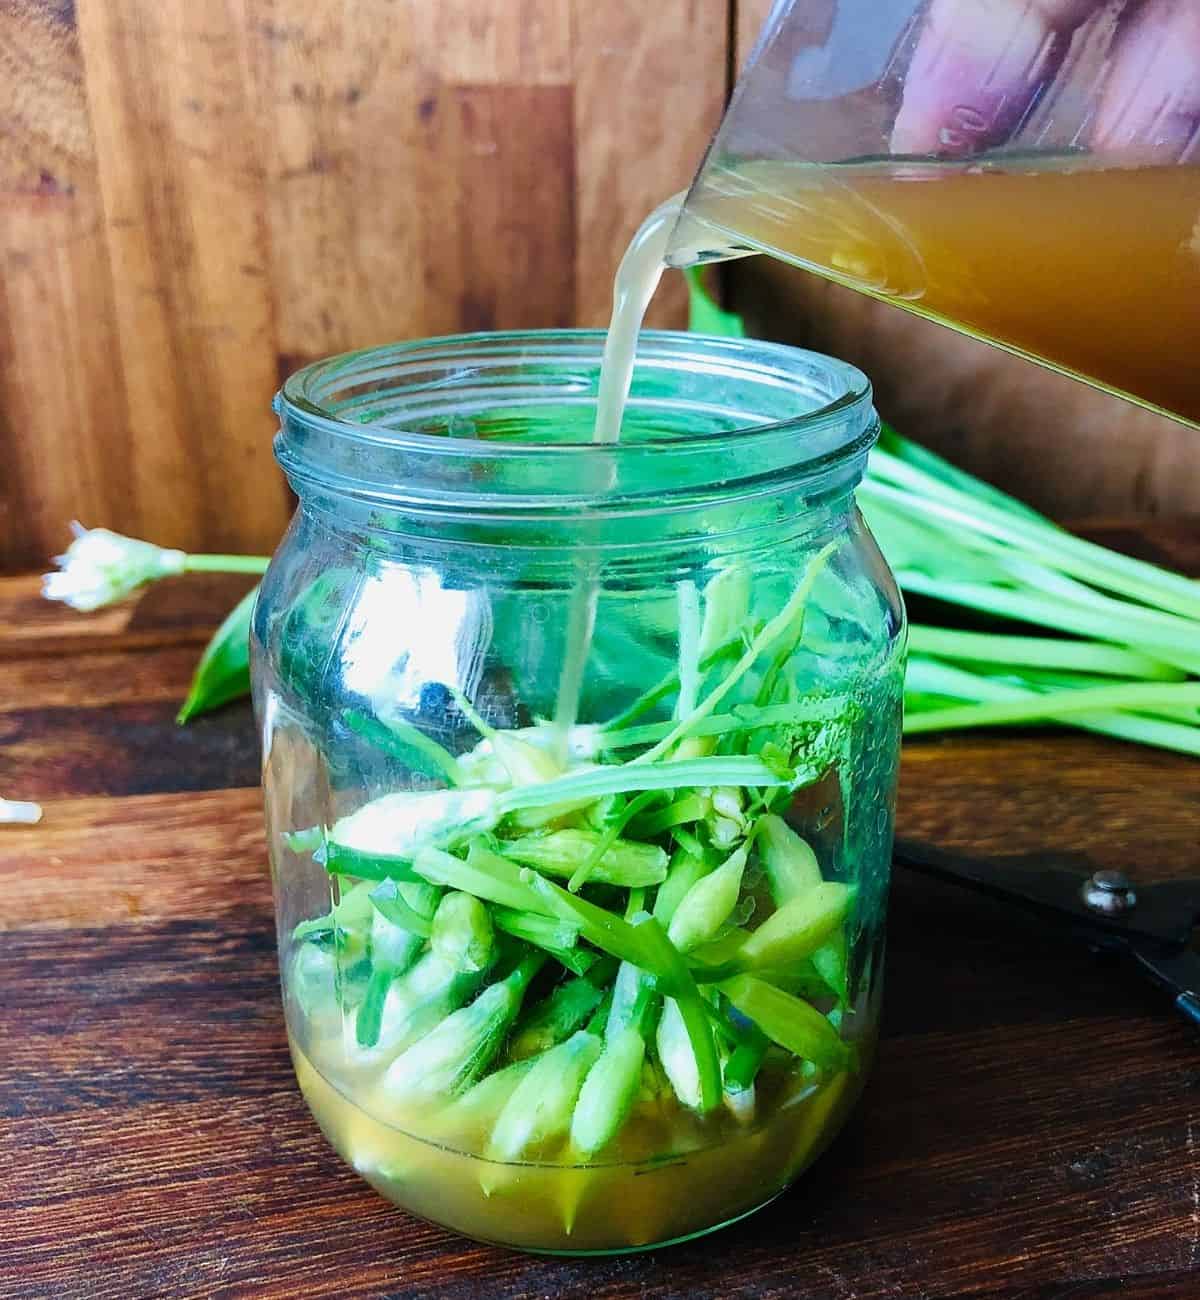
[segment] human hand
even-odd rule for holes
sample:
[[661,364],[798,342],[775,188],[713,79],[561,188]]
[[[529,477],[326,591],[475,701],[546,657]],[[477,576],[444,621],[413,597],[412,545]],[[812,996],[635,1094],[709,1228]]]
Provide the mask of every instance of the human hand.
[[1060,69],[1073,39],[1087,25],[1110,44],[1085,142],[1095,151],[1116,153],[1142,161],[1174,163],[1187,160],[1190,150],[1200,161],[1200,5],[1194,0],[1132,0],[1115,5],[1109,0],[932,0],[906,77],[902,100],[892,133],[893,152],[963,157],[1008,140]]

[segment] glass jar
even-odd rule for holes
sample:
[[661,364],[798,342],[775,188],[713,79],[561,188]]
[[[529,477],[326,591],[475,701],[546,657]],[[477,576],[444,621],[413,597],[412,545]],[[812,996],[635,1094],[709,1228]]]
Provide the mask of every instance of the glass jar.
[[895,585],[853,501],[878,426],[866,378],[847,364],[779,345],[668,333],[643,334],[620,444],[591,444],[602,333],[534,332],[445,338],[360,352],[311,365],[288,379],[278,399],[277,455],[301,503],[264,581],[253,620],[252,657],[287,1028],[300,1087],[330,1143],[388,1199],[477,1239],[544,1252],[626,1251],[686,1238],[740,1218],[782,1191],[830,1142],[860,1091],[876,1031],[900,727],[905,617]]

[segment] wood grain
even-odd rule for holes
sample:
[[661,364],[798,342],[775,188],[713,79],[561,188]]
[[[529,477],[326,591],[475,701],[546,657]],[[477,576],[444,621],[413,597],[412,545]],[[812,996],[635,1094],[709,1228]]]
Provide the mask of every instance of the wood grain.
[[[687,181],[718,119],[725,92],[729,0],[587,3],[569,0],[369,0],[334,7],[315,0],[77,0],[13,0],[0,15],[0,458],[0,571],[38,565],[63,545],[71,517],[194,550],[270,550],[287,520],[291,500],[271,458],[271,396],[281,376],[314,357],[366,345],[457,330],[605,323],[612,273],[623,244],[649,208]],[[682,283],[671,284],[654,310],[655,324],[682,324]]]
[[251,585],[251,580],[238,575],[208,574],[161,582],[134,599],[84,615],[42,598],[40,578],[31,575],[0,578],[0,623],[4,623],[4,634],[0,639],[0,658],[31,657],[69,651],[132,649],[174,644],[204,645],[225,610],[230,609]]
[[128,411],[121,371],[114,363],[118,350],[112,277],[108,263],[95,140],[87,102],[82,54],[70,7],[18,0],[0,8],[0,249],[0,460],[0,566],[22,556],[32,563],[62,540],[73,514],[94,520],[119,512],[124,475],[113,470],[129,465]]
[[[576,273],[577,314],[582,325],[606,325],[611,308],[611,276],[632,233],[651,208],[689,183],[721,115],[725,97],[729,9],[717,0],[658,0],[651,5],[571,0],[576,43],[575,133],[579,143],[577,190],[577,246],[581,251]],[[647,316],[648,326],[677,326],[684,321],[685,289],[680,275],[667,275]]]
[[[537,1260],[463,1241],[388,1206],[329,1150],[295,1090],[283,1029],[250,717],[239,705],[206,720],[234,760],[229,783],[196,791],[197,742],[168,725],[173,692],[186,676],[188,657],[226,609],[231,594],[198,583],[166,583],[110,624],[108,650],[64,634],[76,615],[48,607],[39,639],[21,641],[3,612],[30,598],[28,582],[0,580],[0,731],[19,715],[49,754],[58,741],[92,755],[93,767],[48,764],[18,740],[20,761],[0,769],[0,791],[46,798],[43,824],[0,833],[0,1295],[21,1300],[140,1300],[144,1297],[541,1297],[868,1300],[1094,1300],[1191,1300],[1200,1271],[1198,1036],[1130,971],[1003,905],[902,872],[893,884],[883,1037],[867,1093],[842,1138],[792,1191],[746,1222],[702,1242],[625,1260]],[[1196,875],[1196,761],[1086,736],[1047,732],[927,738],[905,747],[900,830],[971,850],[1071,849],[1149,879]],[[1111,521],[1088,532],[1200,570],[1200,527]],[[151,737],[107,719],[139,708],[164,719]],[[129,627],[139,621],[178,640],[144,644]],[[86,795],[98,767],[115,794]]]

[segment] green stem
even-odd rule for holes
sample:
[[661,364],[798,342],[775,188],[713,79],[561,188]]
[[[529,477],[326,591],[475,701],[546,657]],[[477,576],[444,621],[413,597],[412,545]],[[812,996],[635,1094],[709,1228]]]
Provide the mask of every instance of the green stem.
[[1067,640],[1053,637],[1006,636],[909,624],[909,651],[972,661],[1021,666],[1070,669],[1147,680],[1177,681],[1183,678],[1183,671],[1146,655],[1101,642]]
[[261,575],[267,571],[271,557],[232,555],[187,554],[184,559],[183,572],[214,572],[237,573]]
[[[927,696],[964,699],[976,702],[1026,700],[1036,695],[1022,687],[931,659],[915,657],[909,661],[905,692],[906,705],[905,732],[913,732],[917,718],[927,718],[934,710],[914,710],[914,697]],[[1108,711],[1062,717],[1064,723],[1084,730],[1190,754],[1200,754],[1200,728],[1140,715]],[[960,709],[938,706],[937,710],[952,719],[945,729],[957,728]]]
[[[1134,647],[1142,651],[1153,650],[1155,657],[1191,672],[1200,672],[1197,625],[1184,619],[1147,610],[1144,615],[1132,606],[1096,595],[1097,608],[1087,608],[1050,597],[1000,587],[935,578],[917,570],[901,569],[899,577],[904,590],[1000,615]],[[1100,603],[1117,606],[1115,611],[1102,607]]]
[[648,764],[656,761],[681,739],[690,733],[696,724],[713,713],[718,705],[734,688],[762,653],[789,630],[795,620],[803,615],[805,604],[817,579],[831,555],[840,544],[840,538],[827,544],[810,560],[800,581],[785,605],[760,631],[735,665],[719,684],[699,705],[680,721],[661,742],[631,761],[636,764]]
[[998,508],[978,497],[941,485],[936,494],[930,491],[930,476],[884,454],[879,455],[880,466],[886,466],[893,483],[883,483],[875,479],[862,484],[869,500],[873,495],[895,503],[900,509],[912,511],[914,490],[919,495],[922,514],[935,515],[958,529],[966,528],[973,535],[1018,548],[1066,573],[1140,601],[1151,601],[1160,607],[1191,618],[1200,617],[1200,584],[1143,561],[1124,556],[1059,529],[1047,520],[1028,518]]
[[911,734],[954,727],[981,726],[1042,720],[1054,720],[1068,716],[1110,710],[1152,709],[1156,707],[1194,707],[1200,711],[1200,683],[1129,683],[1086,689],[1068,689],[1039,694],[1031,692],[1024,697],[918,712],[905,719],[905,731]]
[[[623,711],[602,725],[604,735],[618,732],[647,712],[677,689],[679,682],[678,668],[673,668],[657,683],[637,698]],[[706,672],[737,651],[742,644],[740,635],[716,647],[700,660],[700,671]]]
[[[691,729],[692,736],[722,736],[732,732],[760,730],[764,728],[795,723],[827,721],[837,717],[844,707],[842,702],[826,697],[812,697],[801,701],[760,707],[753,705],[738,705],[728,713],[714,714],[697,722]],[[598,743],[603,750],[610,751],[635,747],[660,741],[671,732],[676,722],[668,721],[634,726],[605,729],[599,733]]]
[[569,731],[577,721],[584,670],[592,641],[598,596],[598,578],[591,566],[581,575],[572,595],[568,609],[566,647],[561,668],[557,692],[554,722],[557,734],[557,746],[561,760],[566,758]]
[[448,685],[448,689],[460,711],[468,721],[484,739],[492,740],[496,735],[496,729],[486,722],[459,688],[453,685]]
[[700,683],[699,647],[700,631],[700,610],[699,597],[695,584],[689,580],[677,584],[678,616],[678,664],[679,686],[676,710],[677,717],[686,717],[696,706]]
[[624,794],[642,790],[670,790],[698,786],[755,786],[772,787],[790,784],[790,778],[779,775],[756,756],[740,756],[672,760],[640,765],[637,761],[587,770],[535,785],[515,788],[503,792],[496,797],[496,813],[501,816],[522,810],[583,800],[591,801],[613,794]]

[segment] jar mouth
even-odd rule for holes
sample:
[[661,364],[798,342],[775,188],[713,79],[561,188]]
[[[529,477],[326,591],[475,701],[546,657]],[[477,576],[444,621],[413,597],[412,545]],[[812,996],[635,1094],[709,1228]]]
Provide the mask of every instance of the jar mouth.
[[273,403],[282,425],[275,441],[276,457],[300,496],[315,489],[422,514],[510,515],[583,511],[614,513],[677,509],[858,478],[878,430],[869,380],[849,363],[786,345],[669,331],[641,333],[621,441],[595,444],[592,431],[604,330],[549,330],[465,334],[376,347],[311,363],[288,378]]

